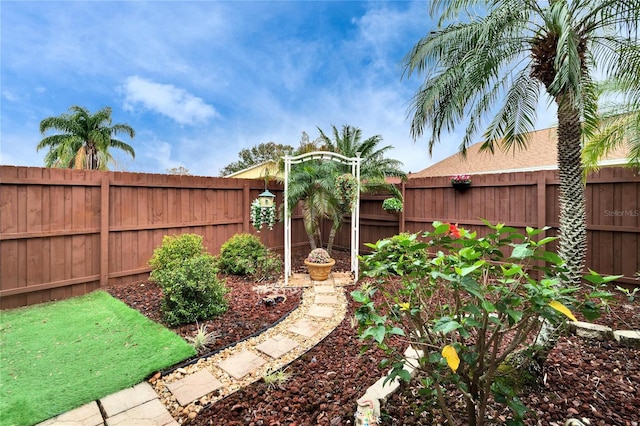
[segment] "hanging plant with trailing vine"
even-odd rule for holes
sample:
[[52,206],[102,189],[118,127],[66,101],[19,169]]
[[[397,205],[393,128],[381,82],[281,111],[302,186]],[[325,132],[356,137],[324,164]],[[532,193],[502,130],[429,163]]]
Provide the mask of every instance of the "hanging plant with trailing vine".
[[335,183],[336,197],[341,205],[347,207],[348,211],[353,211],[356,202],[358,197],[358,183],[355,177],[352,174],[347,173],[340,175],[336,178]]
[[275,205],[268,207],[262,207],[258,199],[257,199],[252,202],[250,212],[250,217],[252,224],[257,231],[259,233],[265,224],[269,230],[272,230],[275,223],[276,218]]

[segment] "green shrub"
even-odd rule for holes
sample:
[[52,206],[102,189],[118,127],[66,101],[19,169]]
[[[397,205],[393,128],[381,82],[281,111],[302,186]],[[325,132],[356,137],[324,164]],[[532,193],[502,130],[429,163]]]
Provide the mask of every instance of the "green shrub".
[[237,234],[232,237],[222,245],[220,254],[218,260],[218,265],[221,271],[229,274],[240,275],[256,275],[259,261],[267,256],[268,250],[257,236],[246,233],[241,234]]
[[177,236],[164,236],[162,245],[155,249],[152,257],[149,262],[152,268],[150,279],[158,284],[164,293],[161,305],[164,323],[173,326],[213,317],[226,311],[228,306],[225,296],[228,291],[223,283],[219,283],[215,258],[206,252],[202,244],[202,237],[194,234],[184,234]]
[[267,255],[257,260],[255,278],[259,281],[275,281],[279,278],[283,268],[283,264],[282,257],[278,254],[269,250],[268,249]]
[[160,284],[163,290],[163,297],[161,305],[164,321],[169,325],[173,326],[186,323],[191,323],[201,319],[207,319],[224,313],[229,307],[225,296],[228,292],[227,288],[218,280],[214,257],[209,254],[201,254],[186,260],[181,266],[164,272]]
[[418,239],[418,234],[403,233],[380,241],[375,244],[365,243],[365,245],[374,251],[366,257],[367,268],[364,272],[365,275],[372,276],[376,275],[381,267],[386,272],[395,275],[406,275],[424,267],[428,255],[426,250],[427,244]]
[[170,270],[181,266],[185,260],[196,256],[205,253],[202,236],[195,234],[183,234],[174,236],[164,235],[161,246],[155,249],[149,263],[152,269],[150,277],[152,281],[158,281],[158,274],[165,270]]
[[[424,242],[417,241],[415,236],[408,234],[381,241],[371,246],[375,251],[362,259],[363,274],[375,279],[350,294],[359,305],[355,313],[361,339],[385,349],[389,357],[381,366],[392,370],[387,380],[401,379],[409,382],[411,375],[405,367],[406,351],[388,344],[390,336],[403,335],[421,355],[415,367],[422,372],[420,396],[430,403],[436,401],[450,424],[456,424],[447,395],[453,395],[466,406],[470,425],[484,425],[489,399],[509,406],[512,416],[506,424],[522,424],[527,410],[517,395],[519,384],[503,375],[512,369],[521,378],[521,368],[543,360],[549,353],[545,346],[553,339],[542,339],[541,326],[548,323],[553,329],[563,323],[566,317],[576,320],[570,309],[580,309],[587,318],[598,313],[597,301],[610,297],[609,293],[601,290],[602,286],[618,277],[602,277],[594,272],[583,277],[593,285],[593,291],[579,301],[574,295],[578,288],[565,287],[565,262],[557,254],[545,250],[545,245],[555,240],[553,236],[539,239],[538,235],[546,230],[527,229],[524,235],[503,224],[492,225],[485,221],[488,233],[484,238],[452,224],[433,222],[434,231],[423,233]],[[389,276],[400,275],[397,286],[387,286]],[[425,247],[429,248],[432,256],[422,257]],[[518,359],[510,368],[504,369],[511,359]]]

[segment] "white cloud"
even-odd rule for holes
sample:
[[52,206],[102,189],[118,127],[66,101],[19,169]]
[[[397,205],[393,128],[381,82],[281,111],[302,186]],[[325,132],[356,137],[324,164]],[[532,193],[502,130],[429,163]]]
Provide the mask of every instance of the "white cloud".
[[3,90],[2,92],[2,96],[7,100],[13,102],[18,101],[20,98],[11,91],[9,90]]
[[199,122],[205,122],[209,119],[218,115],[214,107],[205,103],[202,99],[170,84],[161,84],[136,76],[132,76],[127,79],[123,88],[125,95],[124,110],[133,111],[135,105],[139,103],[148,109],[167,116],[171,118],[180,124],[193,124]]

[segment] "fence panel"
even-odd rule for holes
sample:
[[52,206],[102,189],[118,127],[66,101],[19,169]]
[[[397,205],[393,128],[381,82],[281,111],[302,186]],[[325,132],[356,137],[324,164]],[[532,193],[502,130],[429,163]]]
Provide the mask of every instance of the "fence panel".
[[[212,254],[217,254],[222,244],[237,232],[255,232],[249,223],[249,204],[264,190],[263,181],[236,179],[0,166],[0,308],[8,308],[83,294],[105,285],[146,279],[149,273],[148,260],[165,235],[193,232],[202,235],[205,245]],[[434,220],[455,223],[480,233],[487,232],[480,218],[518,228],[551,226],[546,236],[557,235],[559,210],[558,203],[559,182],[556,171],[475,175],[471,188],[464,192],[455,191],[446,177],[411,179],[401,186],[405,196],[404,210],[400,215],[386,213],[381,207],[385,194],[366,194],[361,198],[360,251],[367,251],[363,244],[394,235],[401,231],[414,232],[428,230]],[[605,274],[623,274],[622,284],[637,285],[634,275],[640,268],[640,177],[628,169],[606,168],[590,176],[586,187],[588,240],[587,267]],[[299,208],[293,212],[292,233],[293,251],[308,250],[308,245]],[[283,253],[283,226],[279,222],[272,231],[264,230],[258,235],[267,246]],[[335,248],[350,247],[350,220],[348,216],[335,240]],[[276,204],[282,205],[282,187],[270,184],[269,190],[276,194]],[[331,223],[324,223],[323,234],[328,235]]]
[[[431,223],[436,220],[460,225],[481,235],[486,235],[487,229],[480,219],[485,219],[492,223],[502,222],[524,233],[526,226],[536,228],[550,227],[543,236],[557,236],[559,224],[559,180],[557,171],[537,171],[473,176],[472,186],[463,193],[452,188],[449,177],[439,177],[411,179],[403,185],[404,197],[404,212],[393,220],[399,221],[398,227],[384,220],[392,218],[381,209],[381,202],[386,197],[364,195],[361,203],[361,243],[372,242],[394,235],[400,230],[408,232],[419,232],[431,229]],[[587,246],[586,267],[603,274],[624,275],[618,282],[630,285],[639,285],[634,275],[640,268],[640,176],[625,168],[605,168],[589,176],[586,186]],[[348,246],[348,232],[343,229],[336,240]],[[557,250],[557,241],[548,245],[548,249]],[[362,244],[359,250],[368,251]]]
[[[238,232],[254,232],[249,220],[249,203],[265,190],[263,181],[201,177],[0,166],[0,308],[10,308],[83,294],[103,286],[147,279],[150,271],[148,261],[156,247],[161,244],[163,236],[190,232],[202,235],[209,253],[218,254],[222,244]],[[277,251],[283,252],[283,225],[277,223],[273,231],[265,230],[258,235],[265,244]],[[299,212],[293,218],[294,234],[293,246],[299,248],[306,243]],[[271,184],[269,188],[277,197],[278,203],[282,203],[282,188]]]

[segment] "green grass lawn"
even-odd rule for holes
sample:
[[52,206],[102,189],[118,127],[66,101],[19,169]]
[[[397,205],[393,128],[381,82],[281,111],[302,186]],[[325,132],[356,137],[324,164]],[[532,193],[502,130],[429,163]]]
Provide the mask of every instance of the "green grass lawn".
[[66,300],[0,312],[0,425],[31,425],[138,383],[153,372],[170,366],[195,354],[195,350],[178,335],[145,317],[102,290],[87,295]]

